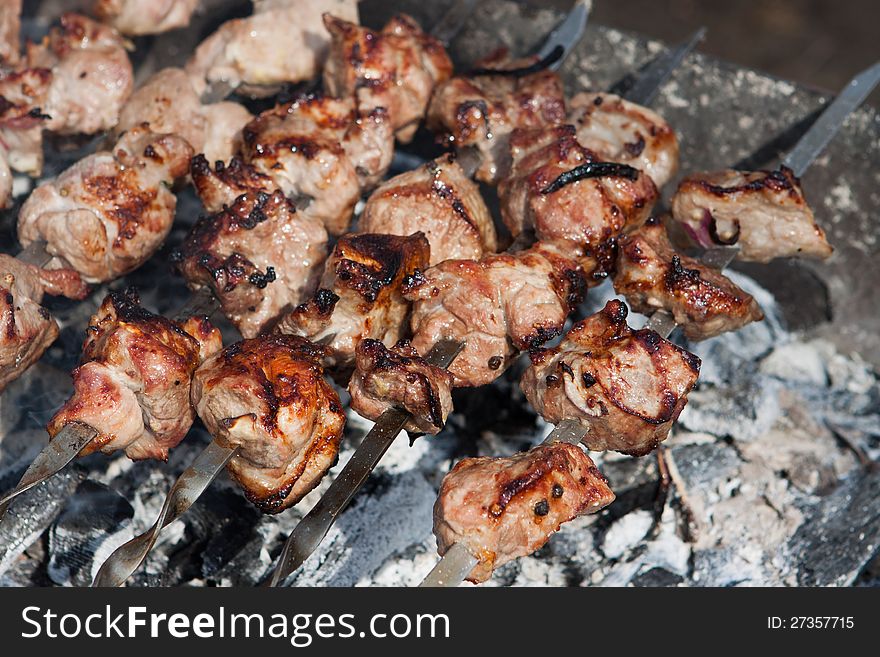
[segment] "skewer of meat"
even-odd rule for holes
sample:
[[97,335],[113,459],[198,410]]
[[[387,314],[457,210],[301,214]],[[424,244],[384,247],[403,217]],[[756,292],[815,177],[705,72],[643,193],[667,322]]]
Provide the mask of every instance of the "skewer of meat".
[[225,467],[249,500],[266,513],[278,513],[293,505],[314,488],[336,460],[344,424],[344,416],[338,394],[324,378],[321,363],[324,348],[299,337],[273,334],[235,343],[203,362],[193,376],[191,403],[214,439],[174,484],[154,525],[116,550],[100,568],[93,586],[121,586],[144,560],[164,527],[184,513]]
[[[428,266],[428,244],[422,235],[404,238],[377,235],[342,237],[327,267],[325,282],[341,293],[320,290],[311,303],[295,310],[281,328],[307,332],[326,319],[322,299],[341,296],[338,310],[332,301],[329,321],[340,330],[314,337],[333,346],[340,337],[333,352],[299,337],[275,335],[243,341],[224,352],[225,368],[216,376],[207,363],[211,378],[206,386],[216,388],[220,392],[203,393],[201,387],[194,387],[193,401],[216,440],[205,449],[169,493],[159,519],[153,527],[118,550],[102,567],[94,585],[121,585],[145,558],[163,527],[184,512],[228,462],[234,476],[246,487],[246,494],[267,509],[280,510],[294,503],[313,487],[334,461],[343,422],[324,421],[313,436],[297,435],[290,426],[290,436],[267,430],[279,424],[270,420],[262,422],[263,432],[253,430],[257,423],[248,423],[243,432],[245,444],[231,440],[230,422],[217,420],[218,408],[225,408],[231,395],[237,404],[261,404],[259,389],[290,388],[287,374],[272,366],[279,382],[270,381],[267,388],[265,365],[261,374],[248,364],[255,360],[266,363],[285,357],[277,351],[296,347],[300,361],[308,350],[309,370],[314,375],[319,363],[351,358],[351,346],[362,343],[383,343],[367,338],[378,330],[389,341],[400,331],[406,308],[398,290],[402,279],[413,268]],[[234,208],[223,208],[220,229],[208,219],[188,240],[190,247],[182,249],[175,257],[185,271],[213,266],[212,279],[248,276],[233,242],[235,232],[250,230],[267,221],[266,203],[292,210],[289,203],[278,190],[270,196],[264,190],[238,196]],[[272,444],[279,440],[285,443],[320,443],[318,466],[310,455],[308,477],[281,484],[275,479],[268,496],[264,484],[257,495],[247,484],[267,477],[266,453],[280,452]],[[205,171],[199,160],[192,176],[206,197],[212,193],[224,194],[243,180],[262,185],[263,176],[234,162],[228,176],[226,167],[217,172]],[[461,345],[441,343],[427,356],[441,363],[454,357]],[[342,418],[338,397],[321,406],[323,415]],[[252,462],[238,468],[240,450],[247,448]],[[396,410],[375,428],[398,422]],[[412,352],[406,362],[423,361],[423,369],[434,367]],[[329,399],[333,389],[325,384],[320,395]],[[233,251],[217,259],[216,247]],[[200,368],[195,381],[209,377]],[[262,279],[275,277],[268,267]],[[307,415],[309,409],[298,409],[298,415]],[[236,363],[230,376],[229,360]],[[285,473],[291,470],[290,461],[285,463]],[[446,20],[444,28],[448,34],[451,26]],[[444,398],[450,406],[448,389]],[[335,434],[329,430],[338,424]],[[231,280],[233,290],[238,281]]]
[[[582,442],[590,449],[613,449],[636,455],[647,453],[665,438],[699,372],[699,359],[665,340],[681,319],[688,337],[701,338],[739,327],[758,313],[755,302],[709,268],[719,263],[711,252],[708,264],[674,254],[661,224],[652,222],[622,244],[621,257],[627,263],[620,274],[628,279],[621,289],[644,305],[665,308],[653,314],[646,329],[635,332],[620,329],[626,307],[612,300],[602,312],[574,326],[558,348],[532,352],[532,363],[523,376],[522,385],[527,399],[543,418],[557,426],[542,444],[524,454],[505,459],[465,459],[444,480],[435,508],[435,528],[441,560],[421,586],[456,586],[465,578],[478,582],[487,580],[496,566],[539,549],[562,524],[584,513],[594,512],[613,501],[613,493],[585,455],[575,445]],[[859,86],[861,74],[828,109],[831,114],[808,131],[790,155],[805,169],[841,126],[848,113],[870,92]],[[633,337],[645,347],[644,353],[656,364],[652,369],[633,347]],[[665,292],[651,297],[651,291],[661,287],[658,281],[665,281]],[[665,385],[658,385],[660,369],[669,373]],[[705,304],[715,304],[718,308],[707,315]],[[577,480],[582,486],[573,485],[574,473],[584,473]],[[632,273],[641,266],[649,271]]]
[[0,273],[6,282],[6,310],[9,329],[2,340],[5,356],[0,362],[0,377],[4,385],[18,376],[42,355],[57,335],[57,324],[39,305],[44,291],[77,299],[85,298],[91,284],[114,280],[143,264],[161,245],[173,222],[176,198],[167,187],[185,173],[192,151],[184,140],[173,135],[155,134],[142,126],[123,134],[112,152],[99,152],[85,158],[53,180],[40,185],[23,204],[18,217],[18,236],[25,248],[16,259],[5,255],[0,262]]
[[199,364],[222,348],[220,333],[206,319],[191,317],[175,322],[153,314],[141,307],[136,292],[110,292],[91,319],[84,345],[81,365],[73,371],[74,393],[52,418],[47,427],[51,440],[35,459],[14,490],[0,498],[0,518],[16,497],[58,472],[75,457],[99,451],[109,455],[122,449],[131,459],[167,459],[168,452],[184,438],[196,415],[190,400],[190,387],[192,376]]
[[845,117],[860,104],[880,81],[880,63],[876,63],[853,78],[824,112],[811,129],[785,157],[778,170],[747,172],[730,170],[693,174],[682,181],[672,201],[672,218],[681,225],[696,244],[705,248],[732,246],[731,253],[737,260],[763,262],[782,257],[809,257],[823,259],[830,257],[832,250],[805,199],[799,179],[834,135]]

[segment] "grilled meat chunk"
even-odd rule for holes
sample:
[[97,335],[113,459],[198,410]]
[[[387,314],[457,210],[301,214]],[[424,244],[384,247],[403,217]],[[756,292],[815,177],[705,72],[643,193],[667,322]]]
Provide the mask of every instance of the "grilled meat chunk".
[[476,583],[487,581],[496,568],[514,559],[531,554],[545,544],[561,525],[579,516],[594,513],[611,503],[615,498],[605,479],[588,456],[577,446],[565,443],[539,445],[525,452],[504,458],[466,458],[459,462],[444,479],[434,509],[434,531],[441,556],[455,543],[463,544],[479,561],[466,579]]
[[406,410],[412,416],[404,428],[411,433],[425,433],[435,435],[441,431],[452,408],[452,375],[442,368],[431,365],[421,357],[408,341],[402,340],[389,350],[380,340],[364,339],[357,346],[356,368],[348,387],[351,398],[351,408],[364,417],[375,421],[386,411],[393,408]]
[[[563,122],[565,118],[565,100],[562,82],[554,72],[547,70],[521,75],[512,72],[533,65],[537,59],[510,60],[502,49],[478,64],[480,68],[469,76],[458,76],[438,85],[433,95],[427,114],[428,127],[446,138],[460,150],[469,147],[476,148],[483,160],[475,176],[486,183],[494,183],[506,176],[509,165],[508,138],[515,128],[538,128]],[[492,70],[504,70],[507,74],[491,74]]]
[[326,253],[327,233],[318,221],[299,215],[280,191],[270,194],[260,192],[241,195],[229,206],[215,214],[200,218],[181,247],[171,255],[177,267],[193,291],[207,285],[219,299],[223,312],[246,338],[253,337],[274,325],[282,315],[303,301],[313,290]]
[[452,156],[446,155],[417,168],[394,177],[376,189],[366,203],[359,219],[359,231],[405,235],[418,231],[423,231],[431,246],[431,266],[448,259],[477,259],[497,249],[497,239],[493,220],[476,184],[468,178]]
[[94,13],[101,21],[110,25],[123,34],[135,36],[158,34],[189,25],[190,19],[200,0],[107,0],[95,0]]
[[708,248],[720,244],[738,244],[741,249],[736,259],[748,261],[767,262],[775,258],[798,256],[823,259],[829,257],[833,251],[805,199],[799,181],[790,169],[783,166],[777,171],[742,172],[731,170],[691,175],[682,181],[672,200],[673,218],[682,224],[689,235],[698,245]]
[[[649,177],[632,168],[602,161],[596,154],[582,146],[576,138],[574,126],[566,125],[557,127],[514,131],[510,139],[512,166],[510,176],[501,181],[498,187],[503,220],[513,235],[532,229],[539,240],[565,240],[592,248],[599,246],[629,227],[638,226],[646,220],[658,195],[656,187]],[[575,175],[582,170],[585,176]]]
[[409,307],[401,292],[402,281],[414,272],[428,268],[430,249],[425,236],[419,232],[408,237],[364,233],[345,235],[339,239],[326,263],[320,288],[310,300],[298,306],[279,323],[279,331],[323,342],[329,339],[327,363],[335,367],[344,376],[354,363],[356,345],[364,338],[374,338],[388,345],[396,343],[402,336]]
[[673,423],[687,402],[687,395],[697,382],[701,359],[663,338],[650,329],[633,330],[626,324],[627,308],[621,301],[611,300],[603,310],[574,325],[556,348],[531,350],[531,362],[521,379],[521,387],[531,405],[548,423],[557,424],[566,419],[576,420],[590,430],[583,443],[591,450],[614,450],[636,456],[645,455],[654,449],[666,438]]
[[209,85],[223,84],[235,89],[242,86],[265,85],[309,80],[319,74],[325,62],[330,45],[330,36],[324,26],[322,15],[328,13],[350,21],[358,21],[357,0],[254,0],[254,13],[250,16],[225,22],[196,49],[186,66],[187,72],[193,79],[197,91],[201,96]]
[[0,393],[11,382],[37,361],[58,336],[59,330],[57,323],[41,305],[45,284],[41,277],[41,270],[7,255],[0,255],[0,338]]
[[119,139],[112,152],[99,152],[85,157],[55,179],[37,187],[21,208],[18,220],[18,237],[24,247],[36,240],[47,241],[47,250],[53,257],[45,268],[73,268],[89,283],[107,282],[130,272],[140,266],[156,252],[171,229],[177,199],[168,188],[174,180],[186,173],[193,151],[184,139],[173,135],[155,134],[141,126],[128,132]]
[[204,153],[208,161],[228,160],[233,156],[241,129],[253,118],[243,105],[232,102],[222,102],[203,106],[186,73],[181,68],[166,68],[157,72],[141,85],[131,96],[122,109],[115,132],[121,133],[147,123],[153,132],[175,134],[186,139],[196,153]]
[[519,351],[535,347],[560,334],[568,314],[582,298],[585,285],[583,272],[575,261],[559,253],[552,245],[539,243],[525,251],[484,256],[481,260],[448,260],[410,277],[404,284],[404,296],[413,302],[411,321],[413,346],[423,355],[437,341],[444,338],[464,341],[465,347],[449,368],[456,386],[477,386],[489,383],[502,374]]
[[64,134],[92,134],[109,129],[116,125],[120,110],[133,90],[133,73],[123,40],[116,31],[109,27],[80,15],[69,13],[62,16],[60,28],[53,28],[48,36],[39,44],[28,43],[27,60],[29,68],[50,68],[52,72],[51,82],[41,108],[49,117],[45,126],[49,130]]
[[[17,70],[17,72],[0,71],[0,154],[11,169],[36,177],[41,174],[43,162],[43,148],[42,131],[49,117],[42,111],[41,106],[45,101],[52,78],[51,70],[43,68]],[[11,188],[11,178],[8,182]]]
[[403,14],[392,18],[380,33],[335,16],[325,13],[324,22],[332,38],[332,42],[324,73],[324,84],[328,93],[339,98],[353,97],[362,112],[382,107],[388,110],[397,139],[402,142],[410,142],[424,115],[434,87],[450,78],[453,65],[441,43],[423,31],[414,19]]
[[309,96],[264,112],[246,126],[243,131],[242,155],[244,160],[260,174],[266,176],[289,197],[306,197],[311,200],[303,212],[322,221],[332,235],[340,235],[347,231],[354,207],[364,187],[374,185],[386,172],[393,154],[393,135],[386,111],[380,108],[366,114],[356,112],[352,101]]
[[199,416],[209,431],[222,446],[240,448],[227,467],[250,501],[266,513],[277,513],[295,504],[316,486],[336,460],[344,424],[344,416],[338,394],[323,377],[321,348],[300,337],[273,334],[236,343],[208,360],[196,371],[193,382],[192,399]]
[[100,451],[106,454],[122,449],[133,460],[152,458],[166,460],[170,449],[178,445],[191,427],[195,414],[190,398],[191,377],[202,360],[222,348],[221,334],[206,319],[194,318],[179,324],[141,308],[136,292],[128,290],[124,292],[111,292],[91,319],[83,347],[82,364],[73,371],[74,393],[49,422],[47,429],[53,438],[68,422],[79,421],[94,427],[99,436],[85,448],[84,454]]
[[22,0],[0,0],[0,64],[10,66],[16,65],[21,57],[20,48],[20,18],[22,7]]
[[647,108],[625,100],[612,94],[582,92],[570,99],[568,121],[576,126],[578,142],[604,160],[622,163],[635,167],[649,176],[657,187],[661,188],[675,175],[678,166],[679,152],[678,140],[670,125],[659,115]]
[[751,322],[763,319],[763,314],[755,299],[718,271],[676,251],[671,244],[661,222],[651,220],[641,228],[620,239],[616,272],[613,280],[615,291],[625,297],[633,310],[647,315],[661,308],[670,312],[688,338],[694,340],[704,339],[740,328]]

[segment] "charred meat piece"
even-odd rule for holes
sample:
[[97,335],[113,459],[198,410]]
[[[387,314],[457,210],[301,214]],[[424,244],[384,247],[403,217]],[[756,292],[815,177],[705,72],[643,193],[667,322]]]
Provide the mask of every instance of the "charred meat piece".
[[338,394],[323,377],[321,348],[300,337],[273,334],[236,343],[205,362],[196,372],[193,380],[192,399],[199,416],[211,434],[222,446],[240,448],[227,467],[250,501],[266,513],[277,513],[295,504],[314,488],[336,460],[344,424],[344,415]]
[[674,175],[678,168],[679,150],[678,141],[670,125],[659,115],[647,108],[625,100],[612,94],[583,92],[570,99],[568,121],[576,126],[578,142],[595,153],[603,160],[622,163],[633,166],[648,175],[658,188],[662,188]]
[[485,256],[479,260],[447,260],[414,275],[404,284],[404,296],[414,302],[411,320],[413,346],[423,354],[442,338],[464,341],[465,347],[449,368],[456,386],[477,386],[489,383],[501,375],[519,351],[535,347],[561,334],[565,320],[573,308],[582,298],[585,285],[583,273],[578,264],[549,245],[539,243],[526,251]]
[[[49,117],[41,108],[45,101],[52,78],[51,70],[43,68],[17,70],[17,72],[0,71],[0,155],[11,169],[36,177],[41,174],[43,163],[43,146],[42,131]],[[11,178],[7,184],[11,192]]]
[[699,373],[700,359],[649,329],[633,330],[626,324],[627,308],[622,302],[613,299],[599,312],[575,324],[558,346],[550,349],[534,349],[530,354],[532,363],[523,375],[521,386],[530,404],[548,423],[557,424],[566,419],[578,421],[590,430],[583,442],[591,450],[614,450],[635,456],[645,455],[657,447],[668,435],[670,428],[687,402],[687,395],[695,385]]
[[27,47],[27,63],[30,68],[47,68],[52,70],[52,79],[41,110],[50,117],[44,126],[52,131],[64,134],[94,134],[116,126],[120,110],[133,90],[133,73],[123,40],[116,31],[109,27],[80,15],[68,13],[62,16],[60,28],[53,28],[48,36],[39,44],[29,43]]
[[40,304],[44,291],[44,283],[41,279],[39,268],[24,263],[8,255],[0,255],[0,393],[11,382],[37,361],[58,336],[59,330],[57,323]]
[[394,141],[386,110],[380,108],[365,114],[356,111],[352,101],[309,96],[262,113],[243,129],[242,158],[260,174],[266,176],[289,197],[306,197],[311,200],[303,212],[322,221],[332,235],[339,235],[347,231],[355,204],[364,188],[374,185],[385,174],[392,158]]
[[329,338],[327,363],[335,367],[344,375],[354,362],[356,345],[364,338],[373,338],[391,346],[402,337],[410,304],[402,297],[402,281],[414,272],[428,268],[430,249],[424,235],[418,232],[408,237],[363,233],[346,235],[340,238],[326,264],[320,288],[310,300],[298,306],[280,322],[280,332],[303,336],[322,343]]
[[18,237],[24,247],[36,240],[46,240],[48,251],[54,258],[45,266],[50,269],[69,268],[76,270],[88,283],[107,282],[130,272],[140,266],[158,250],[171,228],[176,206],[176,197],[168,188],[174,180],[187,172],[192,150],[185,140],[174,135],[155,134],[143,127],[128,131],[119,139],[112,152],[99,152],[85,157],[55,179],[44,183],[34,190],[22,207],[18,220]]
[[394,177],[375,190],[366,203],[359,219],[358,229],[365,232],[407,235],[422,230],[431,246],[431,266],[448,259],[476,259],[497,250],[497,239],[493,220],[476,184],[468,178],[452,156],[446,155],[417,168]]
[[218,160],[212,167],[205,155],[198,154],[191,161],[190,173],[196,192],[207,211],[211,213],[221,212],[226,207],[233,204],[237,198],[243,194],[272,193],[278,189],[275,183],[270,177],[260,173],[237,157],[233,157],[228,164]]
[[94,13],[101,21],[110,25],[123,34],[135,36],[157,34],[189,25],[190,19],[200,0],[108,0],[95,0]]
[[208,161],[227,160],[233,156],[241,130],[253,117],[242,105],[232,102],[221,102],[203,106],[191,83],[190,79],[181,68],[165,68],[156,73],[143,83],[131,96],[122,109],[115,132],[120,133],[146,123],[153,132],[175,134],[186,139],[196,153],[204,153]]
[[17,64],[21,56],[20,49],[20,22],[22,6],[22,0],[0,0],[0,65],[13,66]]
[[195,318],[179,324],[151,313],[140,306],[137,294],[130,290],[124,292],[111,292],[91,319],[83,347],[82,364],[73,371],[74,394],[50,420],[47,429],[53,437],[69,422],[78,421],[94,427],[99,435],[82,454],[100,451],[106,454],[122,449],[133,460],[152,458],[166,460],[170,449],[178,445],[191,427],[195,414],[190,398],[191,377],[203,359],[219,351],[222,346],[220,332],[206,320]]
[[730,170],[692,175],[682,181],[672,201],[673,218],[682,224],[688,234],[698,245],[707,248],[721,244],[737,244],[741,249],[736,258],[747,261],[768,262],[774,258],[799,256],[823,259],[829,257],[833,251],[805,199],[799,181],[790,169],[784,166],[777,171],[742,172]]
[[594,248],[616,236],[624,229],[640,225],[647,219],[658,196],[656,187],[648,176],[631,167],[605,161],[579,143],[573,125],[515,131],[510,140],[512,167],[510,176],[501,181],[498,188],[503,218],[512,235],[531,229],[539,240],[563,240]]
[[704,339],[740,328],[753,321],[762,320],[763,314],[755,299],[718,271],[676,251],[671,244],[662,223],[652,220],[641,228],[620,239],[616,274],[613,280],[615,291],[625,297],[633,310],[647,315],[659,309],[669,311],[688,338],[694,340]]
[[404,428],[411,433],[425,433],[435,435],[441,431],[452,408],[452,375],[442,368],[431,365],[421,357],[408,341],[401,341],[389,350],[380,340],[364,339],[357,346],[356,368],[348,387],[351,398],[351,408],[364,417],[375,421],[386,411],[393,408],[404,409],[412,416]]
[[324,73],[324,85],[330,95],[341,98],[354,97],[360,110],[367,112],[380,107],[388,110],[397,139],[402,142],[410,141],[424,115],[434,87],[450,78],[453,65],[441,43],[423,31],[414,19],[403,14],[392,18],[379,33],[341,18],[327,14],[324,18],[324,22],[333,40]]
[[208,286],[220,301],[223,312],[245,337],[252,337],[273,326],[283,314],[302,302],[306,295],[312,292],[326,254],[327,233],[318,221],[300,215],[279,190],[272,194],[262,193],[244,194],[220,212],[199,219],[182,246],[172,254],[172,259],[192,290]]
[[[504,51],[499,51],[477,65],[481,68],[472,75],[455,77],[437,86],[428,109],[427,121],[430,129],[442,135],[459,150],[469,147],[475,148],[483,159],[475,177],[482,181],[493,184],[506,175],[509,167],[508,138],[515,128],[537,128],[560,123],[565,120],[565,100],[562,82],[554,72],[547,70],[520,75],[514,73],[535,64],[536,59],[510,60]],[[492,70],[503,70],[506,74],[492,74]]]
[[318,75],[325,62],[330,45],[330,36],[324,26],[322,17],[325,12],[350,21],[358,21],[357,0],[254,0],[254,15],[227,21],[199,45],[187,64],[186,68],[200,96],[211,85],[222,84],[234,89],[244,86],[256,95],[265,95],[253,85],[275,85],[279,83],[306,81]]
[[476,583],[487,581],[496,568],[514,559],[528,555],[543,546],[562,524],[582,515],[595,513],[616,499],[605,479],[588,456],[577,446],[565,443],[540,445],[520,454],[504,458],[466,458],[459,462],[444,479],[434,509],[434,530],[440,556],[456,543],[464,545],[479,561],[466,579]]

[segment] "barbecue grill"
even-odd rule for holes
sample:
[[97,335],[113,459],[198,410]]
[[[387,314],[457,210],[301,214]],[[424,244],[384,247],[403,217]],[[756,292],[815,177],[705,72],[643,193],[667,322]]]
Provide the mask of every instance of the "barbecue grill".
[[[880,342],[878,232],[871,211],[880,206],[880,119],[873,108],[859,109],[803,179],[804,189],[837,252],[825,263],[784,260],[765,265],[735,263],[731,278],[758,299],[767,316],[764,322],[687,347],[704,360],[700,383],[666,444],[665,461],[609,454],[593,455],[618,497],[604,512],[571,521],[536,554],[501,567],[489,585],[846,585],[876,582],[880,524],[878,511],[880,440]],[[430,513],[442,477],[462,455],[508,455],[537,443],[551,430],[528,407],[516,383],[521,369],[514,367],[489,387],[456,391],[454,416],[441,438],[395,442],[363,490],[293,581],[297,585],[417,585],[436,560]],[[170,484],[211,438],[198,426],[164,464],[94,456],[83,459],[43,486],[25,494],[10,511],[9,536],[0,536],[0,585],[89,585],[103,560],[118,546],[153,524]],[[747,159],[749,167],[768,167],[799,138],[830,95],[693,54],[665,86],[653,106],[679,133],[683,172],[710,169]],[[277,516],[261,516],[223,475],[183,519],[168,527],[131,585],[252,585],[265,578],[286,536],[331,482],[338,467],[297,507]],[[78,360],[84,326],[108,289],[103,286],[81,304],[52,298],[45,303],[62,324],[61,338],[0,399],[0,491],[12,488],[45,440],[44,424],[70,393],[69,371]],[[504,43],[515,52],[530,52],[562,16],[554,10],[529,7],[505,0],[485,0],[449,48],[457,68],[477,60],[489,44]],[[663,50],[663,45],[592,24],[561,70],[567,90],[610,87]],[[137,286],[146,308],[169,315],[190,296],[181,278],[171,274],[168,258],[202,210],[189,189],[179,196],[176,225],[164,248],[143,267],[109,287]],[[137,39],[133,57],[139,81],[163,66],[182,63],[195,44],[223,20],[247,12],[247,3],[213,1],[184,33]],[[402,10],[429,27],[444,13],[446,3],[364,1],[361,21],[374,28]],[[100,141],[57,140],[47,151],[46,177],[54,175]],[[349,412],[340,464],[349,456],[371,424]],[[58,11],[49,1],[26,24],[26,33],[39,36]],[[609,283],[591,291],[581,315],[597,310],[614,294]],[[12,254],[16,207],[4,212],[3,250]],[[432,156],[433,145],[417,139],[410,151]],[[221,322],[226,339],[235,338],[231,327]]]

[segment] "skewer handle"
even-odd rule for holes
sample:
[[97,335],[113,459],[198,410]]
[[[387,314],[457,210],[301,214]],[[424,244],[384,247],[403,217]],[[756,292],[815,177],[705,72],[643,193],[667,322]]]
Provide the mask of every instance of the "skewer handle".
[[36,457],[28,468],[15,488],[0,499],[0,522],[4,516],[11,502],[19,495],[33,488],[57,473],[71,462],[98,434],[97,430],[90,426],[79,422],[71,422],[66,424]]
[[128,578],[141,564],[156,542],[162,529],[178,518],[190,508],[235,454],[239,448],[226,448],[212,441],[196,458],[190,467],[181,474],[168,493],[158,518],[150,529],[117,548],[102,565],[92,585],[94,587],[121,587]]
[[[647,106],[655,99],[658,92],[676,69],[680,66],[685,57],[695,49],[705,36],[707,28],[701,27],[696,31],[684,42],[672,50],[666,52],[656,58],[642,70],[633,84],[618,94],[626,100],[641,105]],[[618,90],[615,86],[611,91],[615,94]]]
[[813,125],[781,163],[791,169],[797,177],[802,176],[810,165],[839,131],[849,114],[859,106],[880,82],[880,61],[855,76],[822,113]]
[[565,59],[580,40],[586,27],[588,17],[592,7],[592,0],[576,0],[573,7],[562,21],[552,31],[538,52],[537,57],[541,60],[551,56],[558,49],[562,50],[554,63],[547,67],[554,71],[561,67]]
[[478,563],[478,559],[471,554],[462,544],[457,543],[451,546],[419,586],[424,587],[458,587]]

